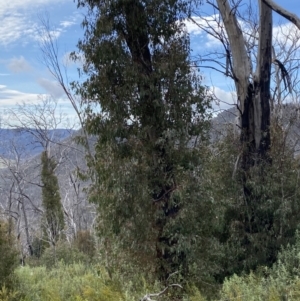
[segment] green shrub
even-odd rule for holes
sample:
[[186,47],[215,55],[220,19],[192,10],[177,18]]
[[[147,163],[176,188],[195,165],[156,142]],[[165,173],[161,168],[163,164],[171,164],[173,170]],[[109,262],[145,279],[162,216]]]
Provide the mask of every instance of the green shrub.
[[68,265],[61,262],[55,267],[49,270],[44,267],[38,267],[32,268],[27,266],[18,268],[15,273],[17,279],[18,289],[24,296],[24,301],[91,301],[126,300],[124,296],[119,281],[110,279],[110,278],[104,268],[95,266],[88,269],[86,265],[79,263]]
[[284,270],[284,274],[288,277],[292,278],[299,277],[300,279],[300,233],[297,231],[295,235],[295,244],[289,245],[281,250],[278,255],[278,259],[276,263],[274,265],[272,271],[273,275],[278,276],[278,274],[282,274]]
[[271,268],[261,267],[257,270],[255,274],[252,271],[250,274],[238,277],[237,275],[225,280],[221,293],[221,300],[232,301],[230,300],[241,301],[264,300],[275,301],[285,301],[300,300],[300,237],[298,233],[296,235],[296,243],[293,245],[289,245],[285,248],[282,248],[281,252],[278,255],[278,260]]
[[88,262],[88,256],[81,252],[76,248],[72,247],[66,242],[58,242],[55,247],[53,246],[46,249],[45,250],[42,255],[39,261],[40,265],[44,265],[48,268],[52,267],[59,262],[62,261],[66,264],[70,264],[78,262]]
[[92,235],[89,231],[79,231],[76,236],[74,243],[75,247],[80,251],[85,254],[90,258],[93,258],[95,254],[96,249],[95,248],[95,241]]
[[[61,261],[60,263],[48,270],[45,266],[35,267],[26,266],[17,268],[15,272],[15,289],[22,297],[17,301],[135,301],[139,300],[148,293],[156,293],[162,291],[165,285],[158,282],[150,283],[141,274],[132,275],[132,278],[125,277],[115,271],[112,277],[107,271],[106,268],[101,265],[96,264],[88,266],[82,263],[76,263],[67,265]],[[178,288],[171,288],[163,295],[162,300],[206,301],[196,289],[191,289],[191,299],[187,295],[186,298],[174,299],[174,295],[178,296],[183,295],[183,291]]]
[[3,286],[0,290],[0,301],[19,301],[21,300],[21,296],[20,296],[19,292],[9,289],[5,286]]

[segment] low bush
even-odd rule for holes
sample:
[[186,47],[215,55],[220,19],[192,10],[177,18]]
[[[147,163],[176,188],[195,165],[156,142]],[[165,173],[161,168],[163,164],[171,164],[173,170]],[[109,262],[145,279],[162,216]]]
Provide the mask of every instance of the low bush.
[[[115,271],[112,277],[103,266],[95,264],[89,266],[82,263],[76,263],[67,265],[61,261],[60,263],[48,270],[45,266],[35,267],[26,266],[17,268],[15,272],[15,291],[18,292],[19,301],[135,301],[140,300],[147,294],[161,292],[165,286],[159,283],[150,283],[141,275],[136,274],[129,278],[123,276]],[[179,288],[170,288],[163,296],[163,300],[174,300],[174,294],[178,294],[182,295],[183,291]],[[192,298],[184,298],[185,301],[204,301],[204,298],[198,299],[201,294],[194,288],[191,292]],[[12,299],[6,299],[9,301],[15,301]]]
[[259,300],[266,301],[266,300],[273,301],[289,301],[300,300],[300,238],[299,234],[296,234],[296,243],[293,245],[288,245],[285,249],[284,247],[278,255],[278,260],[271,268],[261,267],[255,273],[251,272],[250,274],[238,277],[237,275],[225,280],[221,293],[221,300],[231,301],[255,301]]
[[16,289],[24,296],[23,301],[92,301],[125,300],[121,289],[118,283],[111,280],[104,269],[90,268],[81,263],[67,265],[61,261],[58,265],[50,270],[45,267],[19,267],[15,272],[17,283]]
[[87,262],[89,261],[89,257],[80,251],[78,249],[71,246],[66,242],[58,242],[56,246],[52,246],[47,248],[43,253],[39,261],[39,265],[43,265],[49,268],[53,267],[55,265],[59,262],[63,261],[65,264],[69,264],[81,262]]

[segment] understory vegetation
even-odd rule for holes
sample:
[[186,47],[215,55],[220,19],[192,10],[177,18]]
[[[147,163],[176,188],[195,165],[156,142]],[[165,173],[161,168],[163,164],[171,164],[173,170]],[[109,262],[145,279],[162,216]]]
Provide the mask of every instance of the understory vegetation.
[[[299,104],[291,103],[292,96],[299,102],[300,90],[297,71],[300,67],[293,64],[288,72],[280,59],[284,52],[272,39],[272,10],[280,14],[281,9],[268,0],[258,0],[258,9],[253,9],[251,0],[247,5],[247,16],[240,1],[216,0],[212,6],[219,13],[212,16],[219,26],[211,26],[208,19],[197,25],[224,46],[224,53],[211,53],[204,59],[221,69],[222,74],[230,77],[235,85],[234,106],[229,112],[237,117],[236,121],[216,122],[224,112],[217,116],[213,111],[216,96],[203,83],[199,68],[203,61],[192,56],[187,22],[197,23],[196,11],[203,1],[175,0],[78,0],[76,5],[86,13],[82,25],[84,33],[70,59],[79,64],[79,80],[66,87],[58,61],[56,41],[46,21],[46,38],[43,53],[50,72],[61,86],[75,109],[81,128],[75,140],[56,141],[49,133],[49,118],[55,118],[56,105],[48,101],[36,106],[34,113],[21,106],[17,115],[24,125],[27,117],[37,127],[34,131],[28,126],[26,130],[37,138],[43,150],[38,158],[38,169],[22,162],[14,144],[12,149],[19,156],[15,163],[8,160],[2,176],[4,180],[0,227],[0,301],[155,301],[236,301],[260,300],[279,301],[300,300],[300,215]],[[300,20],[285,10],[282,15],[300,28]],[[39,189],[32,197],[30,184]]]
[[[3,223],[0,242],[1,254],[1,271],[7,270],[3,273],[0,300],[76,300],[81,301],[104,300],[200,300],[222,301],[247,300],[298,300],[300,296],[300,236],[298,232],[299,202],[300,187],[298,183],[299,163],[288,146],[283,147],[283,137],[277,134],[272,141],[277,150],[271,153],[273,165],[264,170],[268,175],[262,187],[256,170],[252,171],[252,183],[256,188],[257,196],[267,194],[268,199],[264,202],[257,202],[251,210],[260,217],[251,224],[259,230],[250,232],[245,225],[248,212],[244,206],[240,194],[242,183],[238,181],[232,181],[235,165],[236,152],[232,138],[234,134],[230,128],[224,139],[214,145],[214,149],[210,146],[202,149],[201,153],[207,157],[201,171],[202,195],[205,201],[189,211],[188,220],[183,216],[181,220],[184,233],[192,238],[189,246],[185,246],[187,253],[187,266],[173,271],[167,279],[158,279],[156,271],[157,263],[153,254],[126,246],[112,236],[95,235],[99,230],[93,233],[86,231],[80,232],[71,244],[62,237],[53,245],[48,244],[38,253],[25,259],[25,264],[19,265],[17,261],[17,251],[13,248],[6,248],[8,241],[15,241],[13,236],[9,236],[9,224]],[[164,292],[159,296],[146,294],[158,294]]]
[[[3,285],[0,294],[0,301],[38,301],[42,300],[49,301],[103,301],[114,300],[118,301],[151,300],[142,298],[149,294],[162,292],[174,279],[169,279],[170,283],[163,283],[156,280],[141,271],[136,270],[128,264],[113,270],[108,268],[103,258],[87,262],[84,253],[79,257],[71,256],[75,249],[68,248],[69,253],[58,255],[56,263],[47,267],[48,257],[34,263],[17,267],[10,276],[10,287]],[[299,300],[300,296],[300,237],[297,231],[295,244],[282,248],[278,255],[278,259],[271,267],[261,266],[254,271],[240,275],[234,275],[225,279],[223,284],[211,283],[205,294],[194,283],[188,283],[183,287],[170,286],[167,292],[160,296],[160,300],[177,300],[192,301],[218,300],[223,301],[243,301],[268,300],[272,301],[291,300]]]

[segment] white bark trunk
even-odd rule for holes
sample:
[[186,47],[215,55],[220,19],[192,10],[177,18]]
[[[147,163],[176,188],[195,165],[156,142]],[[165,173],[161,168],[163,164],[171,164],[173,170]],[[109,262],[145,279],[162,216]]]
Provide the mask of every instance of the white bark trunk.
[[232,54],[232,60],[233,72],[235,79],[235,83],[241,112],[245,111],[244,110],[244,102],[247,96],[250,75],[251,73],[251,69],[249,57],[246,48],[243,33],[239,25],[236,17],[227,0],[217,0],[218,7],[223,20],[226,32],[227,33],[231,49],[230,50]]

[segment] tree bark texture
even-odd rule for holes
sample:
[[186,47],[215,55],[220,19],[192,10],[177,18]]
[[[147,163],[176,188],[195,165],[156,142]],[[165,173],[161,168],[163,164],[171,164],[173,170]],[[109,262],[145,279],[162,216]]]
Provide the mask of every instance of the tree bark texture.
[[228,37],[232,58],[232,71],[234,78],[237,93],[240,116],[241,137],[240,137],[242,150],[241,161],[241,166],[244,171],[255,165],[258,161],[266,159],[270,144],[270,82],[272,55],[272,9],[267,5],[263,1],[259,0],[260,10],[260,17],[258,53],[256,71],[254,75],[251,69],[250,58],[246,48],[244,36],[233,10],[227,0],[217,0],[218,5]]
[[265,160],[268,159],[268,152],[270,148],[270,90],[271,74],[272,52],[272,9],[261,1],[260,2],[260,17],[259,38],[256,71],[251,82],[248,83],[247,95],[244,101],[244,110],[241,110],[241,140],[243,148],[242,165],[243,170],[246,170],[261,160]]

